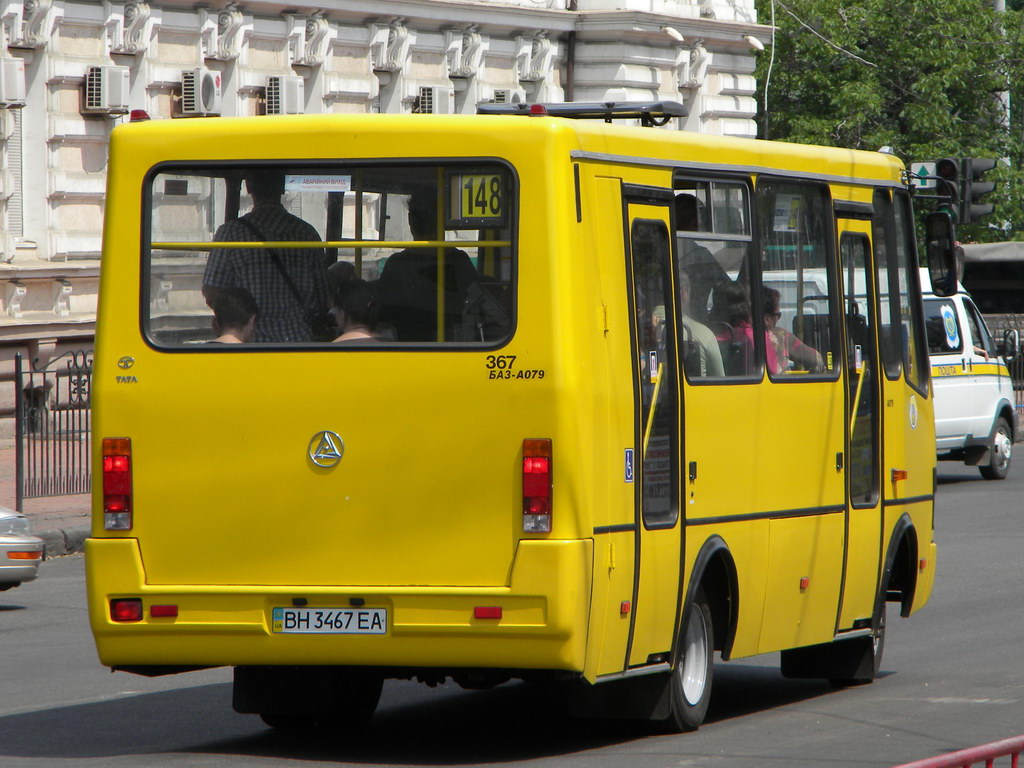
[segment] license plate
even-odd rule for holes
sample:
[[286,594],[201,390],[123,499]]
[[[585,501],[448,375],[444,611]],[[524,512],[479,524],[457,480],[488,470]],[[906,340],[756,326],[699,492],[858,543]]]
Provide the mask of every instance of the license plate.
[[272,629],[274,633],[318,634],[373,634],[382,635],[387,633],[387,610],[383,608],[273,608]]

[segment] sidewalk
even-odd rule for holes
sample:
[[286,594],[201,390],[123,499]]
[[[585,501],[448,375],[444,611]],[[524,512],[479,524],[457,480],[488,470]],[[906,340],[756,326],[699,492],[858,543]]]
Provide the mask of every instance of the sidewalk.
[[[46,558],[82,551],[85,538],[89,535],[91,503],[89,494],[26,499],[22,511],[31,521],[33,534],[43,539],[46,545]],[[16,453],[14,439],[0,439],[0,505],[14,510],[16,502]]]

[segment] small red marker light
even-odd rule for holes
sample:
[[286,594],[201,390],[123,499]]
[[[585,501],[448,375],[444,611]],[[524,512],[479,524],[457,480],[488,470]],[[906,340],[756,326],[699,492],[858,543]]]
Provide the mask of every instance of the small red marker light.
[[895,469],[891,469],[891,478],[894,483],[902,480],[906,480],[908,476],[907,470]]
[[544,116],[548,115],[548,111],[543,104],[531,104],[529,110],[529,116]]
[[631,601],[627,601],[620,602],[620,615],[628,615],[631,610]]
[[807,590],[809,586],[809,577],[801,577],[799,584],[800,586],[800,590],[803,591]]
[[927,566],[927,559],[920,559],[919,562],[919,571],[923,571],[926,570]]
[[129,117],[130,122],[135,122],[146,121],[150,119],[148,112],[142,109],[134,109],[130,110]]
[[498,606],[476,606],[474,609],[474,618],[479,619],[502,619],[502,607]]
[[150,609],[150,616],[156,618],[173,618],[178,616],[178,605],[153,605]]
[[112,620],[116,622],[132,622],[141,621],[143,617],[143,607],[141,598],[122,598],[110,600],[110,615]]

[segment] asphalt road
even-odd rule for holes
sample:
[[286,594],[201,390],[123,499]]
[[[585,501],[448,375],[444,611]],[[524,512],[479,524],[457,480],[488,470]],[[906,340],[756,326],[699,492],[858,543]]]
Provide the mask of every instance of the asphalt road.
[[229,671],[217,670],[153,679],[110,673],[98,664],[88,630],[81,555],[44,562],[40,580],[0,594],[0,766],[296,766],[313,764],[438,766],[491,764],[545,766],[686,766],[748,768],[889,766],[1024,733],[1024,601],[1021,594],[1024,581],[1024,451],[1018,446],[1018,463],[1006,482],[984,482],[976,471],[940,464],[938,578],[932,602],[917,616],[901,621],[892,610],[881,677],[873,685],[837,691],[822,683],[781,678],[776,654],[716,666],[716,687],[707,722],[698,733],[676,736],[653,735],[631,724],[570,720],[542,690],[514,683],[487,692],[467,692],[450,685],[432,689],[413,683],[388,683],[375,721],[363,731],[342,736],[288,737],[265,728],[256,717],[232,713]]

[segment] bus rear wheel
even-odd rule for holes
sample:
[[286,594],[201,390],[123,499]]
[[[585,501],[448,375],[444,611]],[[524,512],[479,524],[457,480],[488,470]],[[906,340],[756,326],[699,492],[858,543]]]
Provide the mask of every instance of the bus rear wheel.
[[669,682],[669,715],[663,724],[670,731],[683,732],[696,730],[705,719],[710,700],[713,676],[714,633],[711,611],[704,590],[699,588],[689,609],[683,630],[679,639],[678,657]]

